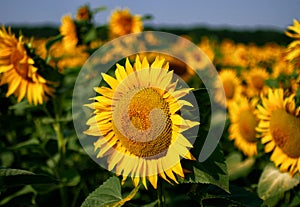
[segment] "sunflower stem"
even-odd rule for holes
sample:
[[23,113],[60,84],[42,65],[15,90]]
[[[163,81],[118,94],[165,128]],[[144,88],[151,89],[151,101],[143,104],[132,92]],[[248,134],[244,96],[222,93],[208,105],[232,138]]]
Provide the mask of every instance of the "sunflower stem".
[[166,206],[165,203],[166,205],[165,200],[165,187],[164,182],[159,176],[158,181],[157,193],[158,199],[158,207],[164,207]]

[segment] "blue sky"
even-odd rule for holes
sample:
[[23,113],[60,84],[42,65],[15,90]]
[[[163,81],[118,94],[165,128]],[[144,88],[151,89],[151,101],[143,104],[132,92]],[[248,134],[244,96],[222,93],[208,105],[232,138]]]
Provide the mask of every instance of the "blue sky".
[[193,25],[204,25],[212,27],[222,27],[245,28],[251,29],[256,28],[277,29],[282,30],[292,23],[295,18],[300,20],[300,0],[253,0],[249,1],[237,0],[150,0],[109,0],[105,1],[95,0],[51,0],[47,1],[39,0],[1,0],[0,13],[0,24],[10,25],[29,24],[41,25],[46,23],[59,25],[62,16],[67,13],[75,14],[78,7],[87,3],[93,8],[100,6],[106,6],[107,10],[98,14],[95,19],[97,23],[101,24],[106,22],[109,17],[112,10],[116,8],[122,8],[126,7],[136,14],[151,14],[154,18],[146,23],[157,25],[170,25],[174,26]]

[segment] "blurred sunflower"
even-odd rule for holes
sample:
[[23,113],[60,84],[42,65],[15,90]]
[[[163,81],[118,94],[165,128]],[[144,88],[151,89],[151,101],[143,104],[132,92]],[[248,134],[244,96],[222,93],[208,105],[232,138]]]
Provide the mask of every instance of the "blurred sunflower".
[[220,71],[219,76],[222,82],[224,90],[225,94],[225,97],[223,97],[223,95],[224,93],[218,93],[218,91],[216,91],[215,98],[216,102],[224,104],[222,103],[226,103],[222,101],[225,99],[226,99],[227,106],[228,106],[233,102],[237,100],[241,95],[242,91],[241,83],[237,75],[236,71],[229,69],[224,69]]
[[188,94],[191,88],[186,88],[176,89],[177,82],[170,83],[173,77],[173,72],[168,70],[169,65],[163,58],[157,57],[150,66],[146,57],[141,63],[139,56],[136,56],[134,68],[127,59],[124,67],[118,64],[115,73],[116,79],[106,74],[102,74],[104,80],[111,87],[99,87],[95,88],[96,92],[102,95],[93,98],[96,102],[86,105],[95,110],[95,115],[88,120],[89,129],[85,131],[86,135],[99,136],[98,140],[94,144],[94,149],[98,151],[97,158],[107,156],[108,170],[116,169],[116,175],[123,175],[123,183],[130,175],[136,187],[141,180],[143,184],[147,189],[147,178],[154,188],[157,188],[158,175],[169,182],[171,180],[177,183],[176,175],[184,177],[183,170],[180,161],[180,157],[192,160],[195,159],[189,151],[192,146],[190,142],[184,137],[183,132],[195,126],[199,125],[199,122],[183,119],[178,113],[183,105],[191,106],[190,101],[178,100]]
[[265,80],[267,80],[270,76],[266,70],[262,68],[253,68],[249,71],[245,71],[242,75],[245,80],[247,85],[246,89],[246,93],[248,97],[252,97],[257,95],[259,96],[262,92],[262,94],[266,94],[268,92],[268,88],[266,84],[265,85]]
[[83,5],[85,6],[81,6],[77,11],[76,18],[78,21],[87,21],[91,20],[92,16],[91,12],[88,6],[87,5]]
[[38,68],[34,66],[34,60],[28,55],[23,43],[22,38],[24,37],[20,36],[18,40],[11,32],[10,27],[7,32],[3,25],[0,34],[0,85],[8,84],[8,90],[6,94],[7,97],[13,94],[18,97],[17,101],[20,102],[25,96],[30,104],[34,103],[34,105],[41,104],[47,99],[46,94],[52,95],[53,89],[49,86],[47,81],[43,77],[38,74]]
[[126,9],[120,10],[122,9],[118,9],[114,11],[113,12],[109,21],[109,29],[111,37],[113,38],[132,33],[141,32],[143,29],[143,23],[141,17],[137,15],[132,15],[129,10],[130,9]]
[[300,107],[295,107],[294,94],[293,94],[286,98],[284,98],[284,93],[283,89],[278,89],[272,90],[270,89],[268,93],[268,97],[262,97],[262,105],[258,105],[258,113],[259,123],[257,129],[257,131],[261,133],[261,141],[265,146],[265,152],[267,153],[272,152],[271,159],[275,164],[278,168],[280,165],[280,170],[284,172],[289,172],[293,175],[298,172],[300,172],[300,120],[299,115]]
[[256,129],[258,122],[258,120],[256,116],[256,112],[255,107],[257,103],[258,99],[252,99],[250,102],[246,97],[241,97],[236,101],[232,103],[229,107],[229,114],[231,122],[229,129],[229,139],[234,141],[235,146],[240,150],[247,156],[252,156],[257,154],[257,140],[258,142],[257,136]]
[[76,25],[74,21],[72,19],[71,15],[66,15],[62,17],[61,22],[62,22],[60,27],[59,29],[62,36],[63,34],[63,38],[62,40],[63,44],[66,49],[71,50],[75,48],[79,40],[78,39]]
[[295,19],[294,21],[294,25],[293,26],[289,26],[288,29],[290,31],[286,31],[285,34],[290,37],[296,39],[288,45],[286,59],[294,63],[299,67],[300,65],[300,22]]

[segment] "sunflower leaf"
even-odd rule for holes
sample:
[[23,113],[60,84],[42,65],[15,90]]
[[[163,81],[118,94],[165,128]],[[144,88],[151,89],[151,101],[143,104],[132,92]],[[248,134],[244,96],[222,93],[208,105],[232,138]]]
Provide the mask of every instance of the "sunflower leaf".
[[245,177],[246,176],[250,173],[253,166],[255,162],[255,159],[252,157],[247,158],[244,160],[242,160],[242,154],[239,152],[231,152],[226,158],[226,162],[228,169],[229,179],[231,180],[235,180],[241,177]]
[[256,193],[251,192],[241,187],[233,185],[230,185],[230,193],[226,192],[219,188],[213,185],[200,185],[194,192],[194,193],[190,195],[192,198],[202,204],[202,206],[221,206],[217,204],[223,203],[222,204],[222,206],[236,206],[253,207],[257,207],[261,206],[262,202],[262,200],[258,197]]
[[120,180],[116,177],[111,177],[88,196],[85,200],[81,206],[82,207],[105,207],[109,206],[118,207],[122,206],[128,201],[132,199],[138,191],[139,187],[134,188],[130,193],[129,195],[124,198],[122,197]]
[[276,205],[276,204],[282,197],[286,191],[290,190],[299,184],[299,178],[295,177],[291,177],[289,173],[284,173],[280,172],[278,168],[277,168],[272,164],[268,164],[264,169],[259,180],[258,185],[257,191],[260,198],[264,200],[266,204],[271,205]]
[[58,35],[54,37],[47,41],[45,45],[46,50],[49,51],[52,45],[59,41],[61,41],[63,37],[62,35]]
[[57,182],[54,178],[44,175],[35,174],[29,171],[18,169],[0,169],[0,185],[2,189],[6,189],[6,188],[24,185],[33,184],[44,184],[55,183]]
[[217,147],[208,159],[201,163],[197,161],[187,161],[184,166],[184,168],[190,170],[192,173],[187,174],[183,180],[180,180],[181,183],[192,183],[211,184],[215,185],[229,193],[229,177],[227,172],[227,168],[222,150],[218,145]]

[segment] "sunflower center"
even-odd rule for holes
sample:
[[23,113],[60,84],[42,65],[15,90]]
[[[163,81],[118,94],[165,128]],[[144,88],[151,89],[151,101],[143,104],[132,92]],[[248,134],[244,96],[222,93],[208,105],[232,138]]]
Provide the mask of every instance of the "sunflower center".
[[270,123],[270,131],[273,138],[277,146],[281,148],[283,152],[287,154],[289,157],[296,158],[300,157],[300,119],[292,115],[287,113],[286,111],[282,109],[278,109],[272,113]]
[[230,81],[223,81],[223,85],[226,98],[231,99],[233,98],[235,90],[234,84]]
[[21,54],[21,52],[17,49],[15,49],[15,52],[14,50],[11,56],[11,63],[13,63],[16,69],[17,73],[21,76],[26,79],[27,77],[28,79],[27,75],[28,71],[28,65],[23,63],[24,64],[20,63],[20,60],[24,59],[23,58],[23,54]]
[[256,136],[256,132],[255,127],[256,129],[257,123],[256,118],[252,112],[248,110],[244,110],[239,116],[239,122],[238,127],[239,125],[239,131],[242,136],[246,141],[251,142],[255,142],[257,141]]
[[262,90],[262,89],[264,85],[264,78],[260,76],[256,75],[252,77],[251,80],[253,84],[254,87],[258,90]]
[[125,34],[131,33],[132,28],[133,20],[131,16],[122,16],[124,17],[120,18],[120,25],[122,25],[125,32]]
[[170,117],[168,104],[159,93],[158,89],[150,88],[144,88],[142,89],[132,90],[125,95],[116,103],[113,114],[113,128],[116,135],[123,147],[133,154],[139,157],[149,157],[154,156],[166,151],[170,145],[172,136],[172,123]]

